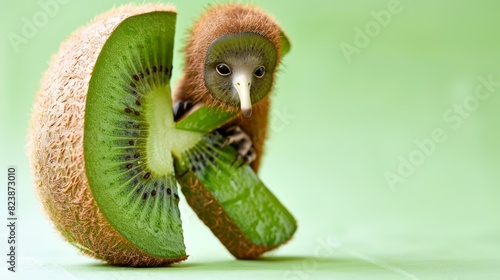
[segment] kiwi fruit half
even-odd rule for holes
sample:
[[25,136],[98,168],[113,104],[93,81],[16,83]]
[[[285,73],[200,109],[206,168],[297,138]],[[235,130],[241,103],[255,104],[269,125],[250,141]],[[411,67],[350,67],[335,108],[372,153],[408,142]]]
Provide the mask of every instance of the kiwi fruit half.
[[[184,260],[186,255],[178,206],[179,196],[175,177],[171,150],[181,149],[183,143],[187,148],[197,137],[188,137],[194,133],[175,130],[172,115],[169,83],[172,69],[173,42],[176,18],[174,7],[167,5],[149,4],[140,6],[128,5],[117,8],[98,17],[87,26],[75,32],[62,46],[52,60],[34,104],[30,132],[30,153],[33,176],[38,193],[48,215],[65,238],[85,253],[113,264],[133,266],[158,266]],[[175,146],[171,141],[176,138],[189,140]]]
[[30,124],[29,151],[35,185],[46,212],[59,232],[72,244],[86,254],[106,261],[111,264],[126,266],[162,266],[187,259],[178,204],[179,198],[178,181],[191,206],[230,251],[238,258],[253,258],[283,243],[291,237],[297,225],[291,215],[267,189],[248,166],[239,167],[232,163],[237,153],[231,146],[222,147],[223,137],[213,130],[235,116],[230,114],[202,108],[177,124],[174,122],[170,86],[176,14],[172,6],[160,4],[122,6],[98,17],[87,26],[75,32],[61,47],[58,53],[54,56],[37,95]]

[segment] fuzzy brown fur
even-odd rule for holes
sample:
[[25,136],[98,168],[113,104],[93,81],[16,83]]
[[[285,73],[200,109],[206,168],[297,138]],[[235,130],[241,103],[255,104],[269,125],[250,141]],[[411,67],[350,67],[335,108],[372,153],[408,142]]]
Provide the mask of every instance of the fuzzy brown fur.
[[[216,106],[228,111],[240,111],[239,107],[230,107],[212,96],[205,85],[204,78],[204,68],[205,60],[210,44],[219,37],[228,34],[234,34],[244,32],[253,32],[267,38],[275,45],[279,59],[280,41],[280,27],[269,15],[257,8],[250,5],[236,4],[224,4],[211,7],[203,14],[190,31],[187,40],[185,50],[185,68],[184,75],[179,82],[174,93],[174,102],[181,100],[189,100],[196,103],[201,102],[209,106]],[[253,107],[253,115],[248,119],[239,117],[229,125],[239,125],[243,131],[249,135],[252,140],[257,156],[256,160],[252,163],[252,169],[258,171],[268,124],[269,104],[269,94]]]
[[47,214],[64,237],[84,253],[116,265],[137,266],[158,266],[184,260],[187,256],[176,259],[165,259],[153,257],[138,249],[116,231],[110,224],[97,205],[88,183],[84,159],[83,140],[86,98],[92,71],[103,45],[117,26],[127,17],[154,11],[163,11],[176,12],[171,5],[149,4],[140,6],[128,5],[115,9],[98,17],[87,26],[76,31],[61,47],[59,51],[52,59],[49,70],[45,74],[32,111],[33,115],[30,125],[29,150],[32,171],[37,192]]

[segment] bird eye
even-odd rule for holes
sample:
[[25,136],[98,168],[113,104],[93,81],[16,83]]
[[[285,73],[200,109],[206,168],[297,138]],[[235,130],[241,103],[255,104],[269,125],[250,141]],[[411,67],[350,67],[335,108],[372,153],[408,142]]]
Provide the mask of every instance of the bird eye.
[[228,65],[223,63],[216,65],[216,70],[218,74],[222,76],[226,76],[232,73]]
[[265,69],[264,66],[261,66],[257,68],[254,73],[254,76],[258,78],[262,78],[263,77],[265,73]]

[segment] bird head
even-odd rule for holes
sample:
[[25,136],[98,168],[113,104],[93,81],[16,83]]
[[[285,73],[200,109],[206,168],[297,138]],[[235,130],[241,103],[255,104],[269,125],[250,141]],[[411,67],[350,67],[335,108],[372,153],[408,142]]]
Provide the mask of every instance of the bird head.
[[275,45],[268,39],[258,34],[250,32],[243,32],[241,33],[224,35],[215,40],[210,46],[207,53],[204,70],[204,77],[205,85],[213,97],[225,105],[229,107],[235,108],[239,107],[243,115],[248,118],[252,113],[252,105],[264,98],[271,90],[273,82],[273,78],[277,63],[278,54]]
[[286,39],[279,26],[270,15],[252,5],[234,3],[211,5],[190,30],[185,49],[186,56],[185,67],[185,74],[176,92],[183,93],[178,95],[188,96],[193,103],[202,103],[209,107],[216,107],[226,111],[236,112],[241,111],[243,116],[248,117],[252,114],[252,107],[268,96],[273,86],[274,75],[284,53],[283,46],[289,46],[288,42],[282,45],[283,39]]

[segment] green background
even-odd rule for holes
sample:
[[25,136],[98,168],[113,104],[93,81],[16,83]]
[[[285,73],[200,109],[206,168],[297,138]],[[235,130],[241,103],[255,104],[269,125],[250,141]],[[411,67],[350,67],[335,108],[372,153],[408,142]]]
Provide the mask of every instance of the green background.
[[[299,229],[293,240],[261,261],[235,261],[183,202],[181,207],[189,261],[171,268],[149,269],[130,269],[110,267],[81,255],[60,238],[44,215],[35,194],[25,149],[25,141],[32,102],[43,72],[62,41],[96,15],[127,1],[64,1],[44,24],[38,24],[35,34],[16,49],[9,40],[8,33],[22,34],[23,25],[44,11],[40,4],[48,1],[2,1],[0,9],[1,50],[0,55],[1,168],[0,217],[6,217],[6,178],[8,164],[18,167],[18,240],[19,272],[14,276],[44,279],[142,279],[146,278],[179,279],[350,279],[498,279],[500,275],[500,187],[500,134],[499,129],[500,87],[492,87],[492,95],[475,103],[474,95],[480,76],[500,82],[499,1],[400,0],[400,13],[393,14],[385,27],[375,24],[373,11],[387,10],[390,0],[356,1],[350,0],[328,1],[311,0],[302,2],[252,0],[275,16],[293,43],[292,51],[286,58],[274,91],[270,135],[260,177],[297,218]],[[181,69],[180,47],[187,28],[209,2],[203,1],[173,1],[178,10],[175,69]],[[435,128],[447,136],[424,156],[416,142],[428,144]],[[6,226],[0,226],[0,272],[11,279],[13,274],[5,272]],[[367,26],[372,33],[368,43],[355,42],[356,28],[364,30]],[[414,162],[412,175],[398,173],[403,158]],[[340,47],[343,43],[359,47],[356,53],[346,57]],[[386,179],[387,172],[402,176],[403,181],[391,186]],[[460,118],[453,108],[464,103],[467,109]],[[178,70],[173,77],[174,84],[179,75]],[[455,117],[452,123],[443,116]]]

